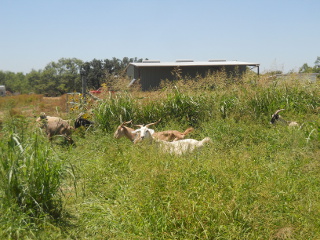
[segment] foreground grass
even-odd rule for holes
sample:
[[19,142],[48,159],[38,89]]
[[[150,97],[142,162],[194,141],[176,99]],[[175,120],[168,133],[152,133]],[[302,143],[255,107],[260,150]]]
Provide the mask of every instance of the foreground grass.
[[[267,88],[257,90],[256,87],[243,89],[238,88],[228,89],[206,96],[173,94],[161,103],[156,103],[143,108],[145,112],[132,114],[131,109],[136,110],[133,100],[124,99],[125,112],[122,108],[117,109],[117,99],[108,105],[118,120],[117,111],[123,111],[140,123],[151,119],[157,119],[163,112],[157,104],[169,110],[172,105],[181,105],[180,110],[186,109],[189,118],[181,118],[179,122],[165,116],[162,125],[154,126],[158,130],[172,129],[183,130],[190,124],[194,124],[195,130],[189,137],[199,139],[210,136],[214,143],[205,147],[199,152],[182,156],[172,156],[161,152],[156,145],[134,145],[126,139],[113,139],[114,123],[90,130],[85,133],[77,132],[73,136],[78,145],[74,147],[67,147],[57,142],[51,146],[53,159],[62,163],[66,173],[61,180],[60,190],[63,202],[60,218],[53,221],[51,217],[46,215],[30,220],[28,213],[21,212],[17,206],[1,206],[2,224],[0,228],[0,237],[5,238],[58,239],[320,239],[320,191],[319,187],[320,159],[320,141],[319,115],[314,110],[319,104],[317,96],[306,94],[306,88],[287,88],[283,90],[271,91]],[[268,122],[268,111],[284,104],[288,108],[288,114],[303,123],[302,128],[289,128],[285,126],[271,126]],[[32,127],[22,130],[4,122],[2,131],[5,137],[10,129],[22,135],[29,131],[33,132]],[[200,115],[197,101],[212,106],[210,113],[208,106],[201,108],[208,113]],[[98,111],[100,119],[104,120],[103,111],[107,112],[106,107]],[[300,99],[306,99],[306,104],[299,105]],[[149,110],[155,114],[150,117]],[[30,139],[25,137],[26,144]],[[201,116],[200,120],[193,116]],[[185,106],[192,106],[188,110]]]
[[[301,131],[257,125],[236,124],[232,121],[221,121],[207,127],[207,134],[214,139],[214,143],[197,153],[182,157],[169,156],[159,152],[156,146],[132,146],[125,138],[116,142],[111,136],[87,137],[83,144],[91,140],[98,144],[84,150],[72,149],[69,155],[81,155],[73,161],[79,173],[78,198],[69,196],[67,209],[75,218],[70,220],[76,227],[68,229],[68,236],[76,238],[151,239],[265,239],[273,238],[314,239],[320,238],[319,223],[320,212],[319,191],[319,146],[308,143]],[[229,130],[220,132],[219,128]]]

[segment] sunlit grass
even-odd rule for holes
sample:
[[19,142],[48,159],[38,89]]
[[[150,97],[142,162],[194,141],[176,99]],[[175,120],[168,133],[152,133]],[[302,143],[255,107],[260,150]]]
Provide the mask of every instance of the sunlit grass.
[[[53,165],[48,172],[57,182],[51,187],[52,193],[61,193],[61,204],[54,205],[61,215],[50,220],[37,216],[32,218],[23,210],[26,205],[16,204],[9,206],[6,202],[5,187],[1,188],[0,209],[4,217],[0,229],[0,235],[4,238],[90,239],[320,239],[320,189],[320,120],[317,110],[320,100],[318,83],[305,85],[293,81],[289,84],[249,75],[235,84],[230,81],[223,81],[223,74],[195,80],[190,86],[184,88],[182,82],[176,82],[176,87],[168,85],[153,98],[155,93],[128,93],[119,93],[98,103],[94,110],[97,126],[84,133],[75,133],[73,137],[77,147],[67,147],[56,144],[48,145],[44,136],[30,134],[32,123],[26,128],[18,125],[20,117],[10,116],[2,121],[2,164],[6,161],[9,153],[20,161],[24,156],[33,161],[38,159],[38,164],[47,162]],[[173,156],[162,152],[157,145],[140,144],[134,145],[126,138],[114,139],[113,132],[120,122],[132,119],[135,124],[154,122],[161,118],[161,122],[153,127],[158,131],[172,129],[183,130],[191,125],[196,129],[188,136],[200,140],[208,135],[214,142],[198,152],[182,156]],[[280,108],[286,108],[283,114],[286,119],[299,121],[301,127],[293,128],[283,125],[269,125],[271,113]],[[23,155],[12,135],[22,139],[22,147],[30,150]],[[34,178],[26,179],[26,172],[17,172],[17,177],[30,181]],[[34,175],[43,173],[39,166],[31,168]],[[35,182],[33,189],[40,189],[44,181]],[[217,80],[214,85],[207,86],[211,79]],[[34,139],[41,139],[36,148]],[[30,212],[38,208],[30,206]],[[25,184],[17,184],[18,189]],[[191,89],[192,85],[199,90]],[[19,171],[25,167],[20,165]]]

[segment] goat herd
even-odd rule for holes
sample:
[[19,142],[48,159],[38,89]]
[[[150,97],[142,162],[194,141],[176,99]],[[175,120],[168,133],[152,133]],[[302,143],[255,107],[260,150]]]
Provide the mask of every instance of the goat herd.
[[[124,122],[118,126],[114,134],[114,138],[118,139],[122,137],[125,137],[135,144],[144,141],[153,142],[157,144],[163,152],[179,155],[192,152],[197,149],[199,149],[207,143],[213,142],[210,138],[206,137],[200,141],[193,139],[184,139],[188,134],[194,130],[192,127],[188,128],[183,132],[180,132],[176,130],[170,130],[159,132],[157,132],[149,127],[158,123],[162,120],[160,119],[156,122],[143,125],[135,125],[138,129],[134,129],[127,126],[128,124],[132,124],[132,120],[130,121]],[[48,116],[42,112],[36,121],[45,132],[50,141],[51,141],[54,136],[63,136],[70,144],[74,144],[71,135],[73,130],[82,126],[87,128],[93,125],[93,122],[83,118],[83,113],[80,113],[74,123],[74,127],[70,126],[70,121],[61,119],[60,117],[54,117]],[[278,114],[285,109],[279,109],[273,114],[272,114],[270,123],[275,124],[278,122],[290,126],[298,126],[298,123],[293,121],[287,121]]]

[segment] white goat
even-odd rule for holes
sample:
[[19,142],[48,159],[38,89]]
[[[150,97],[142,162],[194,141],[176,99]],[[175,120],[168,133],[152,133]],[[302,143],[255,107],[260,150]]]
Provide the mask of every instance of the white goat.
[[204,146],[205,143],[208,143],[213,141],[208,137],[207,137],[200,141],[193,139],[186,139],[169,142],[157,139],[154,136],[154,130],[147,127],[154,124],[156,123],[152,124],[142,125],[138,125],[141,127],[131,133],[140,133],[140,139],[143,140],[145,139],[150,141],[154,141],[159,144],[162,150],[163,151],[167,153],[181,155],[187,153],[189,153]]
[[282,111],[286,109],[280,109],[278,110],[273,114],[271,119],[270,122],[272,124],[276,124],[274,123],[280,122],[284,124],[289,126],[290,127],[299,126],[299,124],[297,122],[293,121],[288,121],[282,118],[278,113]]
[[41,113],[39,118],[36,119],[36,122],[40,123],[40,128],[44,129],[50,141],[51,141],[53,136],[55,136],[59,135],[65,137],[65,139],[69,142],[67,143],[73,144],[74,142],[71,137],[72,131],[74,128],[70,126],[68,122],[58,117],[54,117],[48,116],[47,117],[45,113]]
[[210,143],[212,142],[211,138],[207,137],[204,138],[204,139],[200,141],[193,139],[185,139],[172,142],[168,142],[160,140],[154,140],[159,143],[160,143],[161,150],[164,152],[171,154],[181,155],[186,153],[190,153],[194,151],[203,147],[206,143]]
[[135,139],[134,143],[136,143],[145,139],[147,139],[151,141],[153,139],[152,135],[156,132],[152,129],[150,129],[147,127],[157,124],[159,122],[160,122],[161,119],[160,118],[157,122],[146,124],[148,125],[134,125],[140,127],[140,128],[131,132],[134,134],[139,134],[139,137]]

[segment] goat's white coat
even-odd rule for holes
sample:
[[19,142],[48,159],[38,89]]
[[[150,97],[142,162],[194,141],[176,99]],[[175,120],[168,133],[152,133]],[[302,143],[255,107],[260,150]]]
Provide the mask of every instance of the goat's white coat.
[[156,140],[160,145],[162,151],[167,153],[172,154],[181,155],[186,153],[190,153],[197,149],[199,149],[204,146],[205,143],[209,143],[212,142],[211,138],[207,137],[200,141],[193,139],[185,139],[172,142],[168,142],[160,140]]

